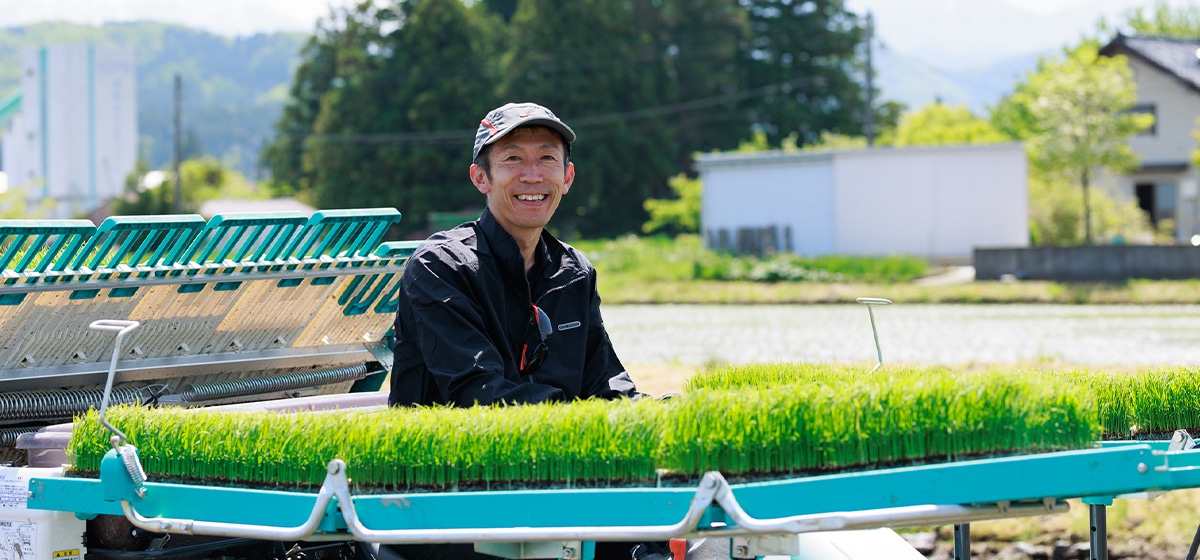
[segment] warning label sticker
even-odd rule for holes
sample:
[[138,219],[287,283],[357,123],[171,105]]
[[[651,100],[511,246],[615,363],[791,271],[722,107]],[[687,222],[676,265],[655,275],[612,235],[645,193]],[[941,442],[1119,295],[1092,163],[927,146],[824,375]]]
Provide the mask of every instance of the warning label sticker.
[[36,527],[34,523],[18,521],[0,521],[0,560],[22,560],[33,557],[33,546],[36,536]]
[[67,550],[53,551],[52,555],[54,560],[78,560],[80,555],[80,549],[69,549]]
[[0,471],[0,508],[26,508],[27,500],[29,494],[28,481],[19,479],[17,473],[12,471]]

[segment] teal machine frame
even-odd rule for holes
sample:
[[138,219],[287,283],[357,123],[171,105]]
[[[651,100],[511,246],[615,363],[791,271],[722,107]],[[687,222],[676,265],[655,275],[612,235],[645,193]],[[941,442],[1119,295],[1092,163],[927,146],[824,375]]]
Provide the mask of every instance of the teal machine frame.
[[[319,211],[310,216],[298,212],[230,213],[206,221],[199,215],[110,217],[97,227],[87,220],[0,220],[0,323],[6,324],[6,346],[0,350],[0,392],[95,387],[104,381],[111,340],[86,328],[94,319],[139,320],[144,325],[121,362],[121,382],[166,385],[179,389],[223,376],[268,377],[307,368],[335,368],[374,360],[390,365],[390,348],[383,340],[394,316],[399,275],[416,243],[381,241],[402,215],[392,208]],[[0,420],[48,420],[52,413],[31,411]],[[382,382],[382,371],[362,372]],[[179,400],[180,390],[162,396]]]
[[[1172,449],[1169,442],[1108,444],[1090,449],[737,484],[729,484],[718,472],[707,473],[695,487],[667,487],[351,495],[341,460],[330,461],[327,476],[319,492],[305,493],[146,482],[141,497],[115,449],[104,459],[99,478],[42,478],[30,480],[29,509],[68,511],[85,518],[101,514],[123,515],[136,526],[154,532],[288,540],[355,540],[390,543],[474,542],[484,550],[512,557],[589,558],[594,541],[709,537],[732,537],[735,558],[797,553],[793,536],[810,532],[955,524],[957,549],[968,544],[967,528],[972,521],[1065,512],[1068,498],[1081,498],[1091,506],[1094,524],[1112,499],[1200,486],[1200,450]],[[1092,534],[1093,558],[1107,557],[1103,526]]]
[[[971,521],[1065,512],[1067,499],[1080,498],[1092,511],[1092,558],[1106,558],[1105,507],[1115,498],[1200,487],[1200,453],[1190,436],[1179,432],[1171,442],[1106,443],[1091,449],[732,484],[713,471],[691,486],[351,495],[342,461],[330,457],[326,479],[318,492],[292,492],[145,481],[133,449],[118,438],[96,478],[48,477],[30,479],[27,508],[71,512],[83,520],[100,515],[124,516],[135,526],[153,532],[303,541],[350,540],[392,543],[471,542],[484,551],[511,558],[591,559],[596,541],[702,537],[731,539],[731,555],[740,558],[799,553],[796,535],[822,531],[954,524],[957,558],[968,557]],[[284,366],[370,357],[390,366],[390,350],[376,338],[363,345],[360,330],[308,341],[300,331],[313,321],[341,324],[369,315],[375,330],[394,313],[397,279],[415,243],[380,243],[384,232],[401,217],[392,208],[319,212],[311,217],[290,213],[226,215],[205,221],[198,216],[111,218],[98,228],[86,221],[0,221],[0,311],[36,322],[38,314],[21,310],[40,294],[50,293],[62,305],[73,305],[72,323],[109,318],[108,331],[125,327],[141,300],[168,291],[237,309],[238,291],[308,289],[335,303],[285,325],[291,334],[270,332],[262,343],[209,330],[189,335],[228,350],[178,356],[178,349],[134,344],[135,353],[122,353],[120,339],[109,363],[98,357],[109,340],[98,334],[68,355],[28,353],[33,359],[1,364],[13,372],[0,382],[0,391],[103,382],[107,373],[102,409],[107,405],[114,379],[185,368],[220,371],[249,367]],[[162,307],[146,324],[153,334],[187,325],[189,319]],[[229,313],[221,321],[254,319]],[[48,346],[18,341],[32,349]],[[179,395],[155,395],[166,402]]]

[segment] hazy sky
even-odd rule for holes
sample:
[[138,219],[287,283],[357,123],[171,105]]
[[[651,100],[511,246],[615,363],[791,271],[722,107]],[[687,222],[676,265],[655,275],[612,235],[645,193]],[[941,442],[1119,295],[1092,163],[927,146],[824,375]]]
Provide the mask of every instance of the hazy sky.
[[354,5],[355,0],[0,0],[0,28],[40,21],[57,20],[96,24],[108,21],[153,20],[184,24],[228,35],[246,35],[262,31],[311,31],[317,18],[328,13],[328,5]]
[[[1054,48],[1075,40],[1083,33],[1093,31],[1098,17],[1103,15],[1112,20],[1132,7],[1153,5],[1153,0],[847,0],[847,6],[859,12],[872,11],[876,19],[878,38],[890,48],[929,59],[934,53],[941,52],[993,55],[1020,54]],[[0,27],[57,19],[83,23],[148,19],[186,24],[226,35],[244,35],[262,31],[311,31],[316,19],[327,13],[329,4],[350,5],[354,0],[0,0]],[[1170,0],[1174,4],[1185,4],[1186,0]]]
[[[1154,7],[1155,0],[846,0],[848,7],[859,13],[872,12],[875,18],[878,40],[887,47],[945,68],[988,63],[1013,56],[1047,52],[1078,43],[1084,35],[1096,36],[1098,21],[1103,17],[1110,25],[1124,22],[1126,14],[1138,7]],[[1168,0],[1174,7],[1195,4],[1190,0]]]

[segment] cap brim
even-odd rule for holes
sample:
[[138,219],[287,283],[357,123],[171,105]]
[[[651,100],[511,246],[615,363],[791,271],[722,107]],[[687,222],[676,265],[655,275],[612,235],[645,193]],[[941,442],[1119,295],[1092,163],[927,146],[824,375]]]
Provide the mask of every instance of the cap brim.
[[521,120],[514,124],[508,127],[503,131],[492,136],[483,142],[483,146],[489,145],[506,136],[514,130],[522,127],[535,126],[543,126],[559,133],[567,144],[573,143],[576,139],[576,135],[572,129],[559,120],[555,120],[542,117],[529,117],[531,118]]

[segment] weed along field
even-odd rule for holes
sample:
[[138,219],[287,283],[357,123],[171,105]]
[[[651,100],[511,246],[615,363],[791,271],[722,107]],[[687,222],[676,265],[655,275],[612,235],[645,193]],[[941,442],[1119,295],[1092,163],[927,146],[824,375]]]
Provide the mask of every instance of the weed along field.
[[[983,393],[997,392],[1015,379],[1046,384],[1040,390],[1077,395],[1081,384],[1094,388],[1085,407],[1096,415],[1095,434],[1080,434],[1083,440],[1153,437],[1155,420],[1127,415],[1135,408],[1155,417],[1200,413],[1200,364],[1200,281],[1132,281],[1120,284],[1064,284],[1049,282],[927,282],[920,279],[945,272],[905,259],[844,259],[835,263],[784,257],[756,260],[706,254],[696,241],[671,244],[629,238],[584,249],[600,270],[604,318],[614,345],[641,389],[656,395],[672,392],[689,393],[727,383],[752,392],[759,406],[768,407],[781,376],[801,376],[817,386],[854,371],[865,379],[887,376],[890,400],[874,403],[920,418],[944,407],[939,402],[922,414],[914,406],[931,386],[946,382],[979,383]],[[1151,499],[1119,499],[1108,510],[1109,555],[1114,558],[1185,558],[1200,517],[1200,490],[1176,490]],[[1075,500],[1067,514],[972,523],[973,556],[984,558],[1089,558],[1089,507]],[[902,531],[919,550],[934,558],[953,558],[951,526]],[[884,297],[895,304],[873,308],[884,367],[870,375],[878,357],[867,308],[854,302],[857,297]],[[1043,406],[1066,410],[1041,398],[1018,397],[1027,412]],[[860,400],[842,407],[862,408]],[[736,449],[738,442],[725,442],[725,448]]]

